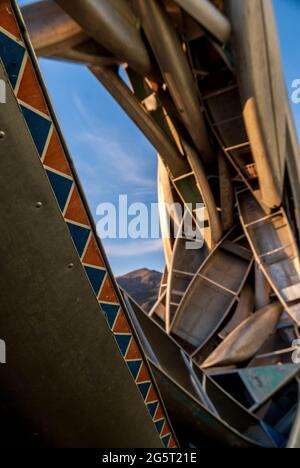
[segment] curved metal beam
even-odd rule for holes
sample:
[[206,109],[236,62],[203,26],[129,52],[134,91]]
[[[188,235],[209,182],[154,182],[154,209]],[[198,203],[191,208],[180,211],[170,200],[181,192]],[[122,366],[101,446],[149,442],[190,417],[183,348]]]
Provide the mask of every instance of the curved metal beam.
[[63,44],[65,48],[74,46],[88,39],[88,37],[77,22],[76,22],[56,3],[52,0],[43,0],[32,4],[22,7],[22,13],[29,31],[31,41],[35,50],[38,55],[52,56]]
[[205,207],[207,211],[211,236],[211,246],[214,247],[221,239],[223,234],[222,227],[215,200],[210,186],[202,163],[198,155],[192,147],[187,143],[182,140],[182,144],[193,172],[194,172],[197,183],[198,188],[201,194]]
[[227,43],[230,37],[231,33],[231,26],[228,20],[210,1],[206,0],[174,0],[179,6],[193,17],[197,21],[208,31],[217,39],[222,43]]
[[59,5],[73,18],[81,25],[83,29],[101,45],[111,52],[118,58],[127,63],[143,76],[147,76],[151,75],[152,68],[149,54],[140,34],[138,23],[133,11],[125,0],[84,0],[86,1],[78,0],[55,0]]
[[137,0],[143,28],[153,50],[171,95],[186,127],[197,149],[205,162],[208,163],[212,161],[213,156],[203,115],[201,110],[194,78],[180,40],[170,18],[167,14],[162,5],[156,0]]
[[108,91],[115,99],[118,103],[145,135],[157,150],[170,170],[175,178],[189,172],[189,167],[187,163],[178,152],[176,147],[162,130],[152,117],[147,112],[132,92],[119,76],[115,70],[111,68],[99,67],[91,67],[90,69]]

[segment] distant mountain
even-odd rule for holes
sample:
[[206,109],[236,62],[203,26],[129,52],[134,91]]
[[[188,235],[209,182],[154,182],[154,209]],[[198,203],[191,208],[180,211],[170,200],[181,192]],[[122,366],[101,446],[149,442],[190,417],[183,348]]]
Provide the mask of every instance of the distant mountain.
[[145,311],[149,312],[157,300],[159,292],[160,285],[162,277],[161,273],[154,270],[150,270],[145,268],[131,272],[122,276],[117,278],[118,283]]

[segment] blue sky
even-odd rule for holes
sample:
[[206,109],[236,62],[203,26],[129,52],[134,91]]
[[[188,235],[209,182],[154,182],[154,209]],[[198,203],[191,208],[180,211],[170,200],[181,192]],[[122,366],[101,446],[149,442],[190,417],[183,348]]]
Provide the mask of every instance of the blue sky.
[[[64,134],[96,221],[96,207],[101,202],[117,202],[119,194],[128,194],[129,202],[143,202],[149,205],[157,200],[156,189],[157,167],[155,151],[139,131],[87,69],[82,66],[42,59],[40,62],[43,74]],[[104,244],[112,267],[116,275],[144,267],[163,271],[164,259],[160,240],[105,240]],[[300,0],[273,0],[278,26],[285,74],[289,95],[291,95],[291,83],[300,76],[299,30],[300,18]],[[300,105],[292,104],[298,130],[300,133]],[[20,4],[30,3],[30,0],[20,0]]]

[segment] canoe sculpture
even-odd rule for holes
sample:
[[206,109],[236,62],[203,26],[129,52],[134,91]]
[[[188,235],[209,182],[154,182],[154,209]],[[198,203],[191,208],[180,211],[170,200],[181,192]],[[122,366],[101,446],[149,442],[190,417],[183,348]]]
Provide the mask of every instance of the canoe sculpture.
[[226,236],[214,250],[210,254],[202,264],[194,276],[179,307],[171,325],[171,332],[193,346],[197,349],[202,347],[217,330],[222,324],[238,300],[249,274],[253,264],[253,258],[250,250],[233,242]]
[[[297,427],[297,419],[298,398],[294,402],[295,386],[298,391],[297,378],[300,366],[289,363],[285,365],[272,365],[257,367],[250,365],[245,368],[230,370],[220,368],[213,370],[208,373],[201,371],[187,356],[185,352],[172,337],[167,336],[162,328],[151,320],[127,294],[123,292],[130,304],[129,310],[134,320],[138,320],[141,340],[171,417],[175,428],[179,428],[179,432],[183,446],[188,442],[197,445],[200,439],[194,437],[204,437],[206,446],[210,446],[214,442],[210,439],[212,435],[211,427],[215,425],[214,436],[218,438],[221,430],[223,440],[228,442],[228,436],[232,437],[231,445],[240,447],[257,445],[257,441],[265,447],[282,447],[287,444],[291,429]],[[230,397],[230,388],[237,383],[238,379],[240,383],[237,391]],[[274,421],[268,409],[273,404],[278,404],[278,409],[273,413]],[[240,431],[240,440],[236,439],[235,429]],[[286,414],[280,409],[280,405],[285,405]],[[280,314],[282,309],[278,308]]]
[[261,198],[263,203],[270,208],[274,208],[280,206],[282,198],[284,181],[286,141],[285,110],[285,88],[275,22],[271,0],[227,0],[230,21],[232,25],[234,39],[236,43],[237,70],[239,81],[244,119],[260,185]]
[[[7,85],[8,109],[0,105],[2,159],[0,192],[2,220],[0,251],[2,308],[1,329],[14,344],[12,357],[21,385],[15,386],[15,379],[7,366],[1,372],[1,414],[9,422],[10,441],[23,439],[24,445],[93,446],[128,446],[176,447],[176,434],[182,447],[299,447],[299,365],[294,357],[300,335],[300,158],[295,126],[285,90],[271,0],[67,0],[35,2],[23,8],[25,23],[15,0],[0,1],[0,73]],[[159,155],[158,188],[160,201],[190,205],[180,221],[165,209],[160,209],[166,264],[158,299],[148,317],[126,293],[119,291],[99,239],[71,159],[61,135],[30,44],[30,38],[37,55],[85,64],[150,142]],[[197,239],[180,227],[189,219]],[[171,233],[168,237],[167,215],[171,215]],[[29,421],[29,431],[23,431],[23,421]],[[14,295],[7,294],[13,283]],[[198,238],[203,248],[196,248]],[[57,352],[64,360],[57,362]]]
[[283,208],[266,216],[260,206],[250,192],[247,190],[237,194],[241,223],[247,236],[257,263],[261,269],[285,309],[298,326],[300,325],[300,264],[298,247],[285,212]]
[[275,447],[275,443],[264,428],[261,420],[240,406],[208,376],[204,376],[200,369],[194,368],[189,365],[184,351],[173,338],[166,335],[163,329],[144,313],[134,300],[124,293],[130,304],[129,310],[134,320],[138,320],[140,333],[139,338],[148,356],[149,361],[170,415],[175,429],[180,438],[181,446],[187,446],[191,443],[198,447],[203,443],[208,447],[217,442],[221,444],[228,444],[234,447]]

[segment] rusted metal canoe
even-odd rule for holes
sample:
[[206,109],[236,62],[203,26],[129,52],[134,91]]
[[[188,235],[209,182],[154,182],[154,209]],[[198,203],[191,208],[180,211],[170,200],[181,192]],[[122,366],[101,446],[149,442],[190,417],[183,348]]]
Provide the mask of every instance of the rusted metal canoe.
[[253,258],[250,250],[231,241],[228,234],[207,257],[194,276],[184,296],[171,325],[171,332],[196,348],[201,348],[212,336],[220,327],[238,300],[249,274],[253,264]]
[[285,212],[283,208],[274,212],[270,215],[266,216],[262,209],[250,192],[247,190],[239,193],[237,197],[241,222],[256,260],[262,271],[285,309],[290,315],[298,326],[300,322],[300,267],[298,247]]
[[271,0],[226,0],[225,4],[228,8],[229,19],[232,25],[234,41],[234,49],[237,61],[237,69],[242,101],[243,113],[252,152],[255,161],[257,174],[260,181],[260,190],[263,203],[270,208],[278,207],[281,203],[283,191],[286,157],[285,88],[273,8]]

